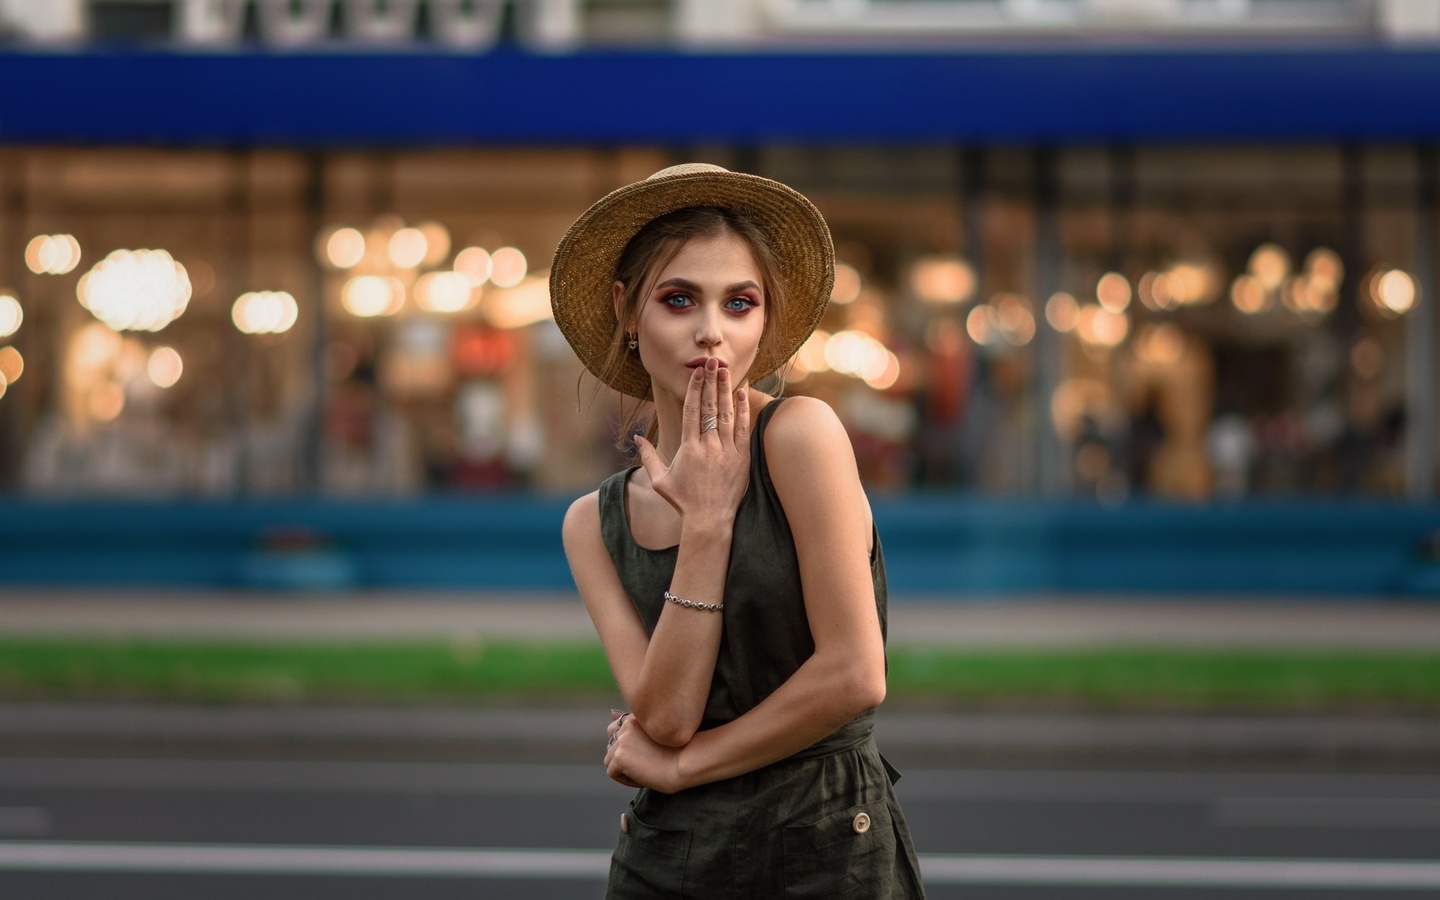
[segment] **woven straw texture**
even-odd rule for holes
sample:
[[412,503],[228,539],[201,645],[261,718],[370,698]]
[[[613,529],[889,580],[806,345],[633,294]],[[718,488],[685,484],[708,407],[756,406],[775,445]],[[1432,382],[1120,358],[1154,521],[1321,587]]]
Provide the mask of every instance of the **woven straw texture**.
[[758,358],[749,376],[752,383],[775,372],[795,353],[818,324],[829,301],[834,279],[834,252],[829,230],[821,214],[807,198],[780,182],[704,164],[686,164],[663,169],[645,180],[617,189],[595,204],[574,223],[557,247],[549,279],[554,320],[586,368],[599,379],[627,395],[649,400],[650,380],[636,354],[628,354],[618,376],[606,378],[602,370],[608,348],[619,326],[613,310],[612,292],[618,261],[628,241],[649,221],[675,210],[700,206],[726,207],[749,215],[767,235],[776,258],[787,301],[784,321],[769,323],[777,332],[773,351]]

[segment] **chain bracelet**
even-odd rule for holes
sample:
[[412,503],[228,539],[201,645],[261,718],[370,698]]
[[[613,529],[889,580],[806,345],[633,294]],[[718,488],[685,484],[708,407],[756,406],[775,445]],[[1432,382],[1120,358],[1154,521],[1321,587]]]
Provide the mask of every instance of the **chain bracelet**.
[[710,604],[688,600],[677,596],[667,590],[663,592],[663,599],[687,608],[691,608],[709,612],[720,612],[725,608],[723,603],[715,604]]

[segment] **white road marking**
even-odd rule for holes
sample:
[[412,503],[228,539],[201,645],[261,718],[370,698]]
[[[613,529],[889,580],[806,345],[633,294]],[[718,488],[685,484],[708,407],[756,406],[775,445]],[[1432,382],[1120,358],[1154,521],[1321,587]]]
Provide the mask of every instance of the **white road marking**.
[[[333,847],[69,842],[0,842],[0,870],[176,873],[569,879],[600,880],[609,872],[609,851],[476,848]],[[919,857],[926,882],[932,884],[993,884],[1155,886],[1209,888],[1440,889],[1440,861],[938,855],[930,854]]]

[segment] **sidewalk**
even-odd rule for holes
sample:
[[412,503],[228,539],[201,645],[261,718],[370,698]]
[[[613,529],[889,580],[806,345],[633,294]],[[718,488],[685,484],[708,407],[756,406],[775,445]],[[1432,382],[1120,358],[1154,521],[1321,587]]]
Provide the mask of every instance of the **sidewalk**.
[[[0,755],[296,756],[314,758],[389,757],[589,762],[598,758],[609,711],[585,707],[497,708],[196,707],[151,705],[0,704]],[[1433,768],[1440,763],[1440,720],[1424,716],[1103,714],[915,709],[889,706],[880,710],[876,737],[897,765],[1344,765]],[[573,594],[399,594],[293,595],[7,591],[0,599],[0,635],[212,640],[351,641],[438,638],[595,640],[587,616]],[[1440,650],[1440,604],[1212,599],[1103,601],[1068,597],[999,601],[901,599],[891,600],[890,643],[963,647],[1259,647]]]
[[[574,593],[502,593],[470,594],[423,592],[306,594],[210,592],[6,589],[0,596],[0,635],[49,635],[204,640],[346,640],[448,639],[460,635],[499,639],[594,640],[593,627]],[[1440,604],[1370,598],[1339,600],[1252,598],[1128,598],[1112,600],[1070,596],[1006,599],[892,597],[888,638],[894,644],[970,647],[1259,647],[1440,650]]]

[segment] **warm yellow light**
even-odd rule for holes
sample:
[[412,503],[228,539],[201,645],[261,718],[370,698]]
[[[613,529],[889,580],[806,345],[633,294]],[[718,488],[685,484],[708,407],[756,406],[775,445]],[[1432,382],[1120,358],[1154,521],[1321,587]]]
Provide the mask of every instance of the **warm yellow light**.
[[113,382],[105,382],[94,389],[89,395],[87,406],[92,417],[102,422],[112,421],[118,417],[125,407],[125,395],[121,386]]
[[25,259],[28,269],[37,274],[63,275],[73,270],[80,261],[80,244],[71,234],[37,235],[27,244]]
[[796,355],[796,367],[806,372],[821,372],[828,371],[830,367],[825,357],[825,348],[830,338],[830,334],[822,330],[815,330],[804,343]]
[[[1218,286],[1218,276],[1212,266],[1192,263],[1177,263],[1166,273],[1163,289],[1172,305],[1188,305],[1205,303],[1212,299]],[[1152,294],[1158,299],[1161,289],[1157,278],[1157,283],[1151,285]]]
[[492,268],[491,256],[485,249],[473,246],[464,249],[457,254],[453,264],[453,270],[465,276],[473,287],[479,287],[490,279]]
[[8,383],[14,383],[22,376],[24,369],[24,359],[18,350],[12,346],[0,347],[0,375],[3,375]]
[[1413,307],[1416,299],[1416,288],[1413,280],[1409,274],[1401,270],[1396,269],[1385,272],[1375,280],[1373,290],[1375,299],[1385,310],[1398,315],[1403,315]]
[[525,327],[553,316],[550,300],[548,278],[537,274],[512,288],[488,291],[481,297],[480,314],[496,328],[509,329]]
[[1305,269],[1310,279],[1323,289],[1329,291],[1337,291],[1344,276],[1344,265],[1338,253],[1326,247],[1317,247],[1308,254],[1305,261]]
[[8,388],[8,380],[4,373],[0,371],[0,398],[3,398]]
[[473,303],[474,289],[468,277],[458,272],[432,272],[421,277],[415,286],[414,293],[417,306],[428,311],[440,313],[455,313],[469,308]]
[[298,305],[293,295],[283,291],[248,292],[237,299],[232,307],[232,320],[239,331],[249,334],[283,333],[291,329],[298,320]]
[[372,275],[364,275],[351,278],[342,289],[342,304],[347,311],[361,318],[393,315],[403,307],[405,295],[404,285],[397,278]]
[[1178,326],[1171,323],[1161,323],[1145,327],[1137,337],[1136,350],[1141,360],[1152,365],[1164,367],[1177,363],[1185,352],[1185,336]]
[[17,299],[13,295],[6,293],[0,293],[0,338],[5,338],[14,334],[19,328],[23,321],[23,310]]
[[526,258],[521,251],[513,247],[500,247],[491,256],[491,269],[490,280],[497,286],[504,288],[513,287],[519,284],[526,276],[528,269]]
[[988,305],[977,305],[966,317],[966,331],[974,342],[983,346],[992,344],[1000,337],[994,308]]
[[1029,343],[1034,337],[1036,326],[1035,320],[1029,309],[1028,303],[1022,296],[1015,294],[1004,294],[996,299],[996,319],[1006,342],[1014,346],[1023,346]]
[[1050,297],[1046,304],[1045,312],[1046,318],[1052,328],[1059,332],[1066,333],[1073,331],[1076,326],[1079,309],[1079,305],[1073,296],[1064,292],[1057,292]]
[[837,263],[835,267],[835,278],[830,300],[836,304],[845,305],[851,303],[859,296],[862,285],[862,281],[858,271],[852,266],[845,263]]
[[98,319],[114,330],[159,331],[183,314],[191,297],[192,287],[185,267],[164,250],[121,250],[109,254],[81,278],[77,285],[77,297]]
[[853,330],[844,330],[834,334],[825,342],[824,355],[829,368],[837,372],[869,380],[882,378],[889,365],[890,352],[882,343],[864,332]]
[[1076,330],[1080,338],[1087,343],[1101,347],[1114,347],[1123,342],[1128,333],[1129,327],[1128,319],[1124,314],[1111,312],[1097,305],[1086,305],[1079,311]]
[[1291,262],[1289,255],[1282,247],[1273,243],[1266,243],[1256,248],[1251,255],[1248,265],[1249,273],[1257,278],[1265,290],[1272,292],[1278,290],[1286,277],[1290,274]]
[[438,222],[429,221],[420,223],[417,227],[426,240],[426,252],[423,259],[423,264],[427,266],[439,265],[448,255],[451,247],[451,239],[448,229]]
[[419,267],[424,261],[429,251],[428,241],[425,235],[419,228],[406,227],[398,230],[390,237],[387,247],[388,257],[394,266],[401,269],[413,269]]
[[915,295],[924,301],[939,304],[957,304],[968,300],[974,293],[976,286],[976,277],[973,267],[965,260],[953,257],[929,257],[917,261],[911,269],[911,286]]
[[173,348],[166,346],[156,348],[149,356],[146,367],[146,371],[149,378],[158,388],[167,389],[174,386],[179,380],[183,372],[183,362],[179,353]]
[[366,250],[366,241],[364,236],[358,229],[351,227],[343,227],[335,230],[326,242],[325,258],[333,267],[343,270],[353,268],[363,260]]
[[1243,274],[1236,277],[1232,284],[1230,293],[1232,302],[1236,309],[1248,315],[1254,315],[1265,311],[1269,305],[1269,295],[1262,283],[1255,275]]
[[885,367],[876,375],[864,378],[865,382],[873,389],[882,391],[894,386],[900,378],[901,372],[901,364],[898,358],[892,353],[887,352]]
[[1119,273],[1114,271],[1103,274],[1096,285],[1096,296],[1101,306],[1110,312],[1117,313],[1123,312],[1129,305],[1132,295],[1131,285],[1125,277]]

